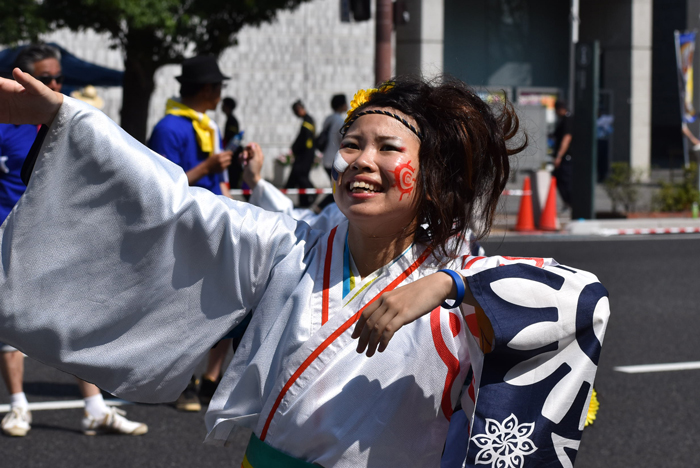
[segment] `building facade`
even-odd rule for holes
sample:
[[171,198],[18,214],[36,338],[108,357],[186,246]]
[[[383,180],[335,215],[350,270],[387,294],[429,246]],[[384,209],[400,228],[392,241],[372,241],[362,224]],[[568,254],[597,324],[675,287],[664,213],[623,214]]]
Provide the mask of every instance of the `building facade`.
[[[222,93],[222,97],[231,96],[237,100],[236,115],[245,133],[244,142],[257,141],[267,155],[263,177],[272,180],[281,174],[274,161],[276,157],[288,151],[300,127],[300,121],[292,114],[291,105],[297,98],[302,100],[319,127],[327,115],[331,113],[330,100],[335,93],[346,93],[349,101],[358,89],[374,86],[374,21],[344,23],[340,19],[340,6],[338,0],[312,0],[291,11],[281,11],[273,22],[256,27],[245,27],[237,36],[238,44],[221,53],[219,62],[222,72],[231,77]],[[45,36],[44,41],[58,43],[82,59],[118,70],[123,70],[123,57],[119,50],[110,49],[109,37],[89,31],[76,33],[64,29]],[[147,134],[164,114],[166,99],[178,95],[180,85],[174,78],[180,74],[180,65],[169,65],[158,70],[155,77],[156,87],[150,102]],[[121,88],[100,88],[99,92],[105,101],[105,113],[118,123],[121,104]],[[322,168],[313,171],[312,180],[318,186],[329,186],[328,178]],[[222,126],[225,119],[219,108],[212,116]]]
[[[553,115],[550,109],[536,110],[537,95],[568,98],[571,80],[570,64],[572,29],[570,1],[551,0],[405,0],[411,21],[395,28],[395,74],[421,73],[426,76],[452,75],[480,89],[505,90],[526,117],[526,126],[536,141],[525,158],[534,166],[548,159],[546,133],[551,130]],[[238,45],[227,49],[220,57],[221,70],[231,77],[223,96],[233,96],[238,102],[236,114],[246,132],[245,140],[260,142],[268,158],[264,176],[274,178],[273,158],[287,151],[300,125],[289,108],[295,99],[302,99],[319,125],[330,112],[329,100],[333,94],[344,92],[351,98],[356,89],[374,86],[375,21],[343,23],[340,18],[341,0],[313,0],[292,11],[281,11],[274,22],[244,29],[238,34]],[[700,28],[700,2],[687,0],[587,0],[579,2],[578,41],[600,43],[600,113],[612,116],[613,123],[606,149],[609,162],[624,161],[648,172],[651,167],[680,167],[683,156],[673,31]],[[91,32],[58,31],[43,38],[60,44],[84,60],[115,69],[123,69],[123,58],[119,50],[111,49],[108,37]],[[162,117],[166,99],[178,94],[179,65],[164,66],[156,73],[156,88],[150,101],[149,130]],[[121,104],[121,89],[100,89],[106,104],[104,111],[118,123]],[[700,132],[699,123],[689,126],[697,136]],[[223,116],[218,110],[214,118],[223,123]],[[322,176],[316,176],[319,184],[328,183]],[[695,109],[700,108],[696,92]],[[700,64],[696,53],[695,66]]]
[[[572,33],[571,9],[573,1],[545,0],[408,0],[410,15],[433,15],[432,30],[422,26],[431,22],[425,18],[413,25],[399,26],[397,34],[397,71],[433,74],[438,62],[445,73],[461,79],[474,86],[507,90],[517,104],[520,97],[539,89],[545,94],[555,91],[559,97],[568,98],[571,79],[570,65]],[[654,167],[678,167],[683,163],[682,142],[673,30],[697,30],[700,26],[700,2],[689,0],[585,0],[579,2],[578,41],[585,42],[599,41],[600,49],[600,113],[613,116],[613,133],[609,135],[606,149],[610,162],[623,161],[647,172]],[[442,44],[442,58],[434,47],[430,57],[428,49],[438,43]],[[696,136],[700,130],[697,123],[690,125]],[[520,104],[531,105],[533,101],[523,98]],[[697,53],[694,67],[700,66]],[[697,72],[695,90],[700,84]],[[693,99],[698,109],[697,92]]]

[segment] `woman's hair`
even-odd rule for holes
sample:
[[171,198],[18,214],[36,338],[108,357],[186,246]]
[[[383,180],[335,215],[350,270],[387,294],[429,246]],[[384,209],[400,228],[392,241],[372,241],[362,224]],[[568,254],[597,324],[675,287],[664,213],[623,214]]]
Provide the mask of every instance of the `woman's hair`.
[[[415,119],[422,137],[419,152],[419,168],[416,184],[418,225],[427,223],[428,231],[416,230],[416,239],[452,258],[457,255],[465,230],[471,227],[479,239],[490,231],[499,198],[506,185],[510,172],[509,156],[521,152],[527,144],[527,137],[514,146],[512,140],[518,132],[519,121],[512,104],[505,99],[497,113],[460,80],[446,78],[436,85],[418,78],[398,78],[371,95],[368,101],[353,111],[353,115],[369,107],[392,108]],[[450,239],[456,236],[456,242]]]

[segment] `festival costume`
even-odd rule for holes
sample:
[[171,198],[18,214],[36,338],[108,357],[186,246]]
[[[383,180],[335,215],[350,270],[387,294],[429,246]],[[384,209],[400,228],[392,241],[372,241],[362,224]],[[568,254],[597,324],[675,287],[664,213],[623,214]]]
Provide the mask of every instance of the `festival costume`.
[[[469,374],[473,383],[460,402],[472,433],[467,462],[499,466],[567,466],[578,445],[608,314],[606,291],[593,275],[556,264],[553,260],[464,257],[442,264],[424,246],[413,244],[390,264],[348,286],[347,221],[328,231],[313,230],[307,224],[189,186],[182,170],[139,144],[102,114],[66,97],[40,151],[26,194],[0,230],[0,337],[34,358],[85,379],[120,397],[143,402],[172,401],[185,386],[201,357],[251,310],[257,310],[206,414],[209,442],[225,443],[235,424],[251,428],[261,441],[294,458],[328,467],[438,466],[460,388]],[[494,329],[493,352],[483,355],[473,335],[482,336],[472,307],[445,309],[439,307],[398,331],[385,351],[369,358],[354,351],[358,342],[349,336],[363,308],[379,295],[446,267],[462,272]]]
[[[20,125],[0,124],[0,224],[4,221],[24,192],[26,188],[20,177],[20,172],[25,159],[37,135],[37,127],[33,125]],[[15,348],[0,342],[0,352],[13,352]]]

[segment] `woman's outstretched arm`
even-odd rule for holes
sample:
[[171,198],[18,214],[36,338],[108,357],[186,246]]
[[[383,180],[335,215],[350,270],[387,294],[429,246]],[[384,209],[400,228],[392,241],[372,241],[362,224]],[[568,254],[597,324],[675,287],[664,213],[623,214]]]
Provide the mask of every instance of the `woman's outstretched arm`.
[[[308,225],[189,186],[183,170],[141,145],[97,109],[66,96],[58,110],[38,154],[26,192],[0,229],[0,340],[14,346],[41,361],[78,376],[122,397],[142,401],[173,401],[184,387],[201,357],[260,301],[267,287],[272,269],[282,261],[299,266],[311,240]],[[47,105],[51,96],[30,99],[34,104],[22,107],[24,113],[8,113],[2,102],[24,102],[18,82],[0,81],[0,107],[6,119],[16,122],[49,122],[51,116],[25,111]],[[285,269],[295,282],[304,270]]]

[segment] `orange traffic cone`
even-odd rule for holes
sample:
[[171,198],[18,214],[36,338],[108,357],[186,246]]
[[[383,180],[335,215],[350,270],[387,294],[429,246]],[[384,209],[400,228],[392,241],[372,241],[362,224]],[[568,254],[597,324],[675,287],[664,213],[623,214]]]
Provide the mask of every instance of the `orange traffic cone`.
[[524,195],[521,198],[517,222],[514,229],[517,231],[535,231],[533,210],[530,178],[527,176],[524,181],[523,188]]
[[556,178],[552,176],[551,180],[548,195],[544,209],[542,212],[540,220],[540,229],[550,231],[555,231],[559,230],[559,225],[557,217],[556,199]]

